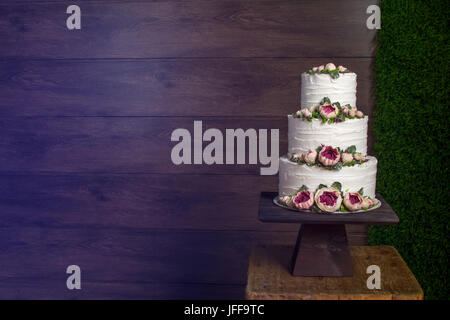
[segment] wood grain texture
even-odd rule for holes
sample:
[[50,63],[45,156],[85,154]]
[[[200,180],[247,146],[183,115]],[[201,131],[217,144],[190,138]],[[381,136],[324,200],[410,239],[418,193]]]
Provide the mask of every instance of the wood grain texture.
[[219,128],[224,134],[226,128],[280,129],[280,154],[287,153],[287,122],[285,117],[248,119],[242,118],[144,118],[140,117],[114,118],[91,117],[65,118],[0,118],[2,133],[0,137],[0,167],[2,172],[53,172],[142,173],[169,173],[184,174],[188,173],[235,174],[260,174],[260,165],[219,165],[174,165],[171,159],[171,149],[179,142],[171,142],[171,133],[178,128],[185,128],[190,131],[193,139],[194,120],[203,120],[203,130],[210,128]]
[[[78,228],[89,227],[152,228],[182,230],[225,230],[298,232],[298,224],[261,223],[257,218],[258,206],[260,190],[277,190],[278,182],[276,176],[266,177],[225,175],[221,176],[189,175],[167,175],[159,174],[143,175],[111,174],[91,175],[87,174],[67,175],[24,175],[11,174],[0,176],[0,211],[2,215],[0,228],[40,227],[45,228]],[[349,243],[356,245],[367,245],[367,230],[356,225],[347,225]]]
[[265,224],[258,221],[257,216],[260,189],[277,189],[277,177],[242,176],[224,175],[220,176],[155,174],[147,175],[96,175],[81,174],[77,175],[0,175],[0,211],[2,215],[0,227],[19,228],[23,227],[68,228],[94,227],[104,228],[110,226],[126,228],[159,228],[172,229],[233,230],[251,231],[258,230],[298,231],[298,225],[274,224]]
[[[0,271],[0,283],[5,284],[11,283],[28,285],[41,283],[42,279],[48,280],[50,285],[59,281],[61,290],[68,290],[65,286],[67,276],[65,272],[67,267],[73,263],[81,267],[84,282],[128,283],[194,283],[237,285],[245,285],[248,260],[249,248],[252,243],[270,243],[287,244],[295,240],[296,232],[181,231],[163,230],[140,228],[105,228],[99,227],[91,228],[86,226],[73,228],[26,227],[18,228],[1,228],[0,237],[2,248],[0,255],[1,264]],[[4,287],[0,285],[0,295],[8,294]]]
[[357,74],[358,81],[357,96],[358,107],[371,117],[373,108],[372,83],[371,58],[350,59],[327,57],[326,58],[258,59],[169,59],[135,60],[98,60],[16,61],[0,62],[0,116],[214,116],[218,117],[239,115],[252,117],[259,116],[274,116],[278,117],[292,113],[299,109],[300,99],[300,74],[313,66],[327,63],[329,61],[347,66]]
[[238,300],[245,298],[245,285],[209,284],[199,283],[195,284],[185,283],[149,283],[144,281],[134,282],[120,282],[116,281],[108,282],[83,282],[81,290],[67,290],[64,281],[51,281],[45,279],[31,282],[26,280],[24,281],[17,281],[3,282],[0,291],[0,299],[17,300],[29,299],[36,300],[67,300],[71,299],[96,300],[102,299],[109,300],[139,300],[143,299],[170,300]]
[[[350,247],[353,262],[354,276],[350,277],[335,278],[331,277],[295,277],[291,276],[288,269],[290,256],[293,248],[286,246],[271,246],[267,245],[253,248],[250,259],[248,281],[246,292],[247,299],[306,300],[423,300],[423,292],[419,284],[395,248],[389,246],[363,247],[354,246]],[[370,265],[378,265],[381,270],[381,289],[369,290],[366,284],[368,276],[365,269]]]
[[373,57],[376,32],[366,28],[366,8],[375,2],[371,0],[349,0],[338,2],[330,0],[319,1],[215,1],[151,2],[82,2],[82,30],[69,31],[65,24],[67,3],[4,4],[0,6],[0,37],[2,41],[0,57],[7,58],[128,58],[194,57],[329,57],[331,52],[338,57]]

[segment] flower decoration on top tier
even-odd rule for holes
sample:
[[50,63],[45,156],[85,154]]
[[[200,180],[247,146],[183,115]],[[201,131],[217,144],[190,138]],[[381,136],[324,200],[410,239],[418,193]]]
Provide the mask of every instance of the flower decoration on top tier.
[[347,68],[341,65],[337,67],[332,63],[331,62],[327,64],[315,67],[307,71],[306,72],[306,73],[311,75],[318,74],[328,74],[331,78],[335,79],[339,78],[341,74],[347,73],[351,73],[351,71]]
[[291,208],[296,208],[301,211],[304,210],[310,210],[318,212],[330,213],[337,212],[352,212],[366,210],[373,208],[379,203],[379,199],[362,196],[364,192],[363,187],[357,192],[342,191],[342,186],[340,182],[335,182],[329,187],[326,185],[320,184],[315,192],[309,190],[307,186],[304,185],[292,195],[285,196],[278,198],[278,203],[283,206]]
[[358,110],[356,106],[352,106],[348,104],[343,106],[338,102],[332,102],[328,97],[324,97],[318,105],[307,108],[302,109],[292,114],[292,117],[297,118],[311,122],[315,119],[322,121],[322,123],[329,123],[329,124],[342,122],[351,119],[360,119],[366,117],[362,111]]
[[301,165],[315,166],[322,167],[329,170],[339,170],[346,166],[353,166],[362,164],[368,161],[365,155],[359,152],[356,152],[356,147],[353,145],[342,151],[339,147],[335,147],[322,145],[314,150],[310,150],[306,153],[302,154],[297,154],[295,153],[290,156],[290,161],[295,162]]

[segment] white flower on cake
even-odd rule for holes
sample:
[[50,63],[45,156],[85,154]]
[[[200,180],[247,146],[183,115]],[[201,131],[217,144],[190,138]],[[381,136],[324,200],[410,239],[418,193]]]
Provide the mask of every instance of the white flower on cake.
[[358,110],[356,113],[356,116],[359,118],[363,118],[364,116],[363,112]]
[[338,67],[339,72],[344,72],[348,69],[346,68],[341,65],[339,66]]
[[322,211],[329,212],[333,212],[338,210],[341,206],[342,201],[342,197],[340,191],[337,189],[333,187],[328,187],[330,188],[322,188],[317,191],[315,197],[315,201],[317,205]]
[[349,110],[348,115],[351,117],[355,117],[356,115],[356,108],[353,108]]
[[306,163],[310,164],[314,164],[316,162],[317,152],[316,150],[309,150],[307,154],[304,155],[304,159]]
[[354,153],[353,157],[354,157],[355,160],[360,161],[366,161],[366,157],[361,153]]
[[332,63],[328,63],[325,68],[325,69],[330,70],[335,70],[336,68],[336,66]]
[[312,116],[312,112],[308,109],[304,108],[306,109],[302,109],[301,112],[302,113],[304,117],[309,118],[313,117]]
[[294,205],[300,210],[305,210],[309,209],[313,206],[314,202],[314,193],[310,191],[306,190],[302,190],[297,193],[293,199]]
[[338,149],[331,146],[325,146],[320,150],[319,155],[319,161],[325,166],[333,166],[338,163],[341,157],[340,153]]
[[342,160],[343,164],[347,164],[352,162],[353,160],[353,155],[350,153],[344,153],[346,152],[342,153]]
[[342,109],[342,113],[345,115],[348,115],[349,111],[349,110],[348,106],[344,106]]
[[372,204],[371,205],[371,200],[369,198],[365,197],[362,202],[361,204],[361,208],[365,210],[369,208]]
[[324,65],[322,65],[318,67],[317,71],[320,72],[325,69]]
[[361,195],[357,192],[349,192],[345,194],[343,202],[346,208],[351,211],[355,211],[360,210],[362,205],[363,199]]
[[285,196],[281,198],[280,197],[280,201],[286,205],[287,206],[293,208],[295,207],[293,200],[293,197],[289,196]]

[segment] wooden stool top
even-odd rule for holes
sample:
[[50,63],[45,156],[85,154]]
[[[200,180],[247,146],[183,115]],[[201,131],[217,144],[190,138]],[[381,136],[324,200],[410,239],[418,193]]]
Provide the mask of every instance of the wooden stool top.
[[[289,271],[289,265],[293,250],[290,246],[259,245],[253,248],[250,257],[246,295],[246,299],[301,300],[343,299],[350,300],[423,300],[423,292],[419,284],[395,248],[390,246],[350,246],[354,272],[353,277],[293,277]],[[368,289],[366,283],[370,274],[365,273],[369,265],[378,265],[381,270],[381,289]]]

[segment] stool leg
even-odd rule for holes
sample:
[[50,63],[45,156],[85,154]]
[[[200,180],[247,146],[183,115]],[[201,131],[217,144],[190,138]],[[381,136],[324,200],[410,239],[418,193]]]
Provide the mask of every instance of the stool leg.
[[291,264],[291,272],[293,276],[315,276],[338,277],[352,276],[353,272],[351,256],[349,251],[345,228],[344,224],[329,225],[303,224],[300,228]]

